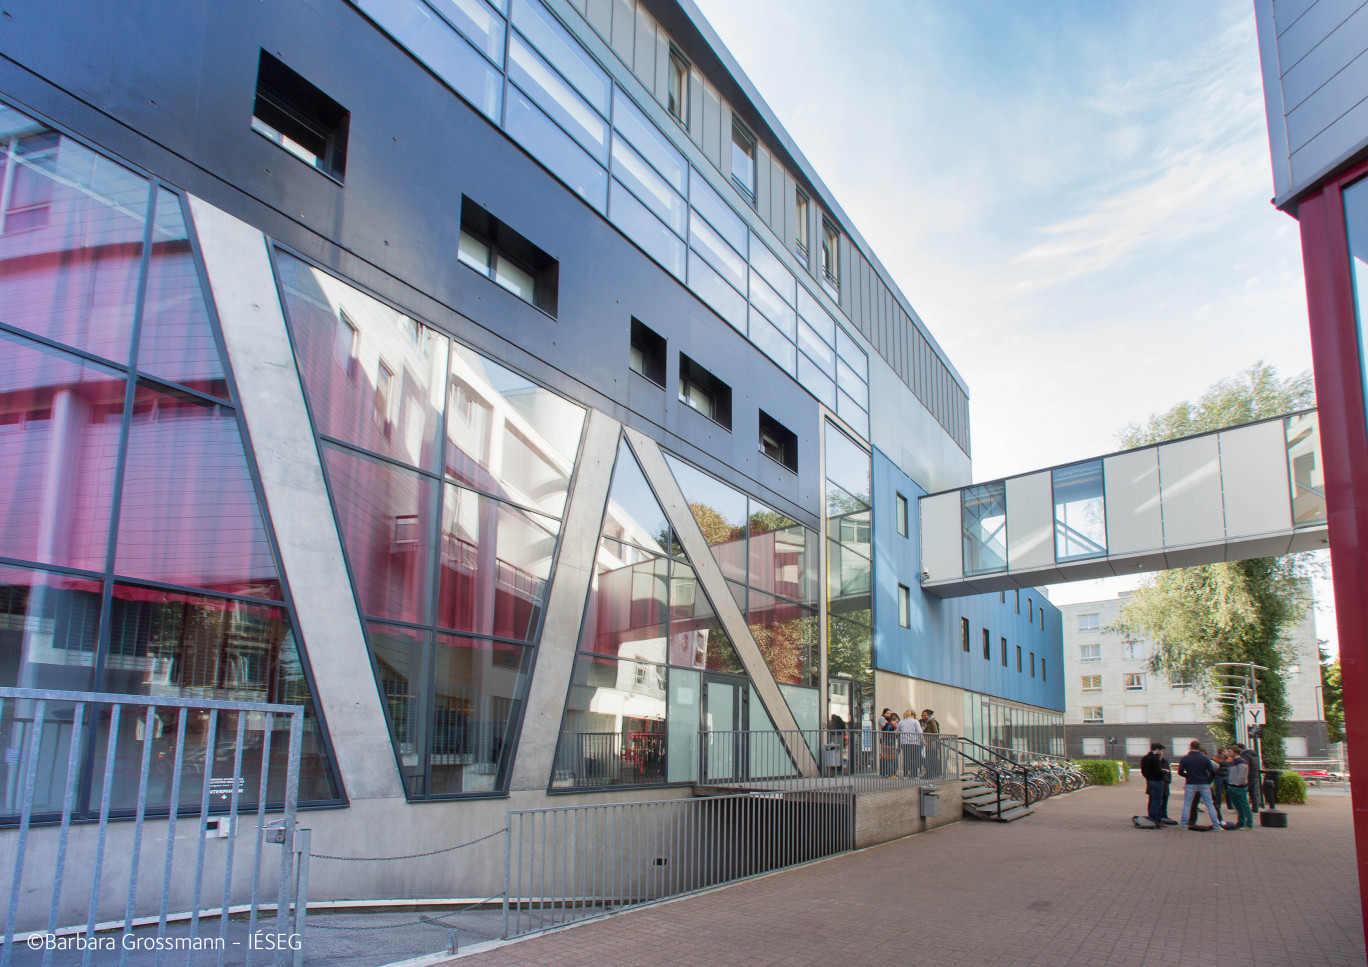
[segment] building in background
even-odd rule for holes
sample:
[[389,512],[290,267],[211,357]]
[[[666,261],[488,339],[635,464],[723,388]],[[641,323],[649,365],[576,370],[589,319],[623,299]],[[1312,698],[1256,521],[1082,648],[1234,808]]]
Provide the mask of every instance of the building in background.
[[[1192,685],[1174,684],[1148,667],[1153,642],[1112,631],[1127,596],[1063,606],[1063,650],[1066,690],[1065,734],[1070,757],[1124,759],[1136,765],[1154,741],[1163,742],[1175,760],[1194,738],[1209,746],[1216,742],[1208,727],[1217,721],[1219,708]],[[1284,751],[1291,758],[1324,758],[1329,754],[1322,704],[1320,668],[1313,614],[1309,612],[1290,634],[1294,656],[1284,671],[1291,716]]]

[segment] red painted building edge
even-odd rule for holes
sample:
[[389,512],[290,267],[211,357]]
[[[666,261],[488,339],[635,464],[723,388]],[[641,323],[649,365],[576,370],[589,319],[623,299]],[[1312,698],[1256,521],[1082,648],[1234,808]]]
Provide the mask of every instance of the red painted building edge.
[[1368,173],[1368,164],[1359,164],[1301,198],[1297,212],[1300,225],[1325,478],[1330,545],[1343,686],[1346,737],[1361,905],[1368,938],[1368,605],[1368,568],[1364,559],[1368,548],[1368,433],[1351,267],[1342,197],[1343,187]]

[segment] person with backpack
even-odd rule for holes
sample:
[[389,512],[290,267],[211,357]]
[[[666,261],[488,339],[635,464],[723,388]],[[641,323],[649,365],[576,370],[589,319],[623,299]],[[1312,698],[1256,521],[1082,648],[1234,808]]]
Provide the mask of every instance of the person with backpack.
[[1140,759],[1140,770],[1145,781],[1148,800],[1147,816],[1156,826],[1176,824],[1168,816],[1168,801],[1172,775],[1169,764],[1164,755],[1165,747],[1162,743],[1152,742],[1150,748],[1150,752]]

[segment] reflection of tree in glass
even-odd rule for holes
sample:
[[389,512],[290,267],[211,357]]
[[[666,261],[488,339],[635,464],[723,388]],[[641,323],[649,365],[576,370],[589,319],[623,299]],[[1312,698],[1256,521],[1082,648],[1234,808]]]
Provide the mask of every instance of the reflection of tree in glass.
[[765,612],[752,612],[751,632],[773,677],[779,684],[816,685],[816,672],[813,648],[818,639],[817,615],[805,615],[799,618],[755,623],[755,619],[764,617]]
[[742,529],[729,523],[720,512],[703,503],[694,503],[689,505],[695,519],[707,542],[711,546],[739,539],[744,535]]
[[871,612],[854,612],[849,616],[855,620],[848,621],[830,617],[828,625],[828,647],[827,656],[829,677],[847,678],[868,685],[872,684],[871,633],[868,625],[856,623],[862,619],[868,621]]

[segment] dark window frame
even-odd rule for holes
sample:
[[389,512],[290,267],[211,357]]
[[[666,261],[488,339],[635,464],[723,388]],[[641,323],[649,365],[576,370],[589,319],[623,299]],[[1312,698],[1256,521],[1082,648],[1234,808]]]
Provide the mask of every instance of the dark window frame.
[[759,451],[768,458],[793,473],[798,473],[798,440],[796,434],[764,411],[759,410],[758,421]]
[[[629,369],[663,389],[667,384],[668,340],[633,316],[630,325],[629,348]],[[638,355],[641,362],[638,368]]]
[[[302,162],[339,184],[344,181],[349,131],[350,112],[301,75],[263,49],[260,53],[251,127],[256,132]],[[299,146],[298,151],[287,145],[287,141]]]
[[[729,432],[732,428],[731,387],[690,357],[681,352],[679,358],[679,378],[678,399],[689,409],[698,413]],[[691,387],[697,388],[700,394],[711,400],[711,412],[707,412],[694,403],[687,391]]]

